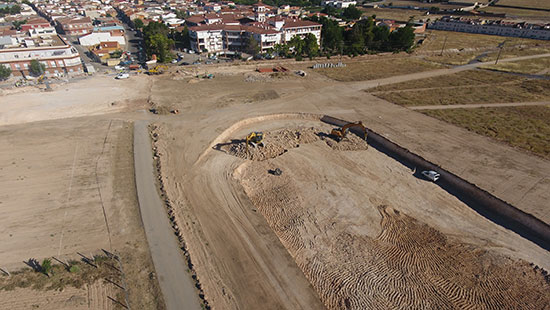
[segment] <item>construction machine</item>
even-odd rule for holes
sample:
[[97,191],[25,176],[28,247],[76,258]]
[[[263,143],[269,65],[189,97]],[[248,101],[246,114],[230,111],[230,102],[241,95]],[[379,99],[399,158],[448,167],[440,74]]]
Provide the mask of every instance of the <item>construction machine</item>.
[[249,144],[250,144],[254,147],[259,146],[263,147],[264,146],[263,141],[263,132],[251,132],[250,134],[246,136],[246,151],[248,154],[249,148]]
[[148,70],[147,73],[150,75],[158,75],[164,73],[164,72],[168,67],[164,65],[156,65],[155,67]]
[[354,127],[359,127],[362,131],[363,132],[365,141],[367,140],[367,132],[366,127],[362,124],[361,120],[356,123],[349,123],[345,125],[341,128],[335,128],[331,130],[330,136],[332,137],[338,142],[345,138],[349,130],[349,128]]

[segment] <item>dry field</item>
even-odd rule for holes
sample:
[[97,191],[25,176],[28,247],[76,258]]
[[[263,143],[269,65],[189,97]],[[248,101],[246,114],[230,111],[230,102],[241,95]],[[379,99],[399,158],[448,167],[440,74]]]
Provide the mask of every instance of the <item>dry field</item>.
[[[1,216],[0,221],[5,224],[0,226],[0,265],[12,271],[27,267],[22,262],[32,258],[41,259],[53,256],[62,259],[79,259],[78,252],[88,255],[101,252],[102,248],[120,253],[129,283],[131,304],[138,308],[163,308],[155,278],[149,275],[153,270],[135,196],[132,148],[133,125],[126,121],[100,117],[88,117],[38,122],[0,127],[0,136],[4,147],[0,154],[2,175],[0,197]],[[28,289],[16,289],[12,294],[23,294]],[[25,299],[27,308],[34,302],[33,298]],[[51,294],[42,292],[45,297]]]
[[418,50],[421,52],[433,51],[438,53],[445,45],[445,50],[453,49],[458,51],[463,50],[466,52],[474,50],[479,50],[494,49],[501,43],[507,39],[506,46],[515,46],[534,47],[547,44],[548,42],[544,41],[520,38],[512,38],[497,36],[446,31],[433,30],[429,30],[425,33],[427,37]]
[[398,83],[381,86],[375,88],[369,89],[369,92],[374,93],[382,92],[418,90],[423,89],[434,89],[432,90],[458,87],[469,87],[479,85],[497,85],[505,83],[516,83],[523,79],[521,77],[485,70],[470,70],[462,72],[441,76]]
[[550,3],[546,0],[499,0],[498,4],[501,5],[519,6],[522,7],[537,8],[550,9]]
[[505,13],[507,19],[518,19],[527,20],[533,22],[546,22],[550,21],[550,15],[548,11],[542,11],[523,9],[510,8],[502,7],[497,7],[491,6],[482,9],[482,11],[493,13]]
[[339,81],[345,82],[370,80],[384,78],[409,73],[426,71],[443,68],[443,65],[434,64],[423,61],[419,59],[399,57],[400,58],[392,58],[384,57],[384,58],[369,60],[349,62],[345,62],[347,66],[342,68],[328,68],[315,70],[315,72],[322,74],[329,78]]
[[513,80],[513,82],[506,82],[495,84],[467,85],[468,86],[423,88],[416,90],[381,92],[374,94],[380,98],[404,106],[446,105],[489,103],[524,102],[546,101],[550,100],[550,80]]
[[550,107],[546,106],[485,108],[475,109],[460,109],[423,111],[425,114],[456,125],[485,136],[487,136],[506,143],[514,147],[518,147],[543,157],[550,159],[550,143],[548,139],[550,136]]
[[[423,11],[410,10],[400,9],[392,9],[384,8],[370,9],[360,8],[364,16],[369,16],[376,15],[376,19],[377,18],[391,19],[399,21],[408,21],[413,15],[415,19],[424,18],[426,17]],[[433,18],[435,16],[439,17],[443,15],[429,15]]]
[[500,63],[496,65],[488,65],[482,67],[484,68],[505,72],[511,72],[529,74],[537,74],[546,75],[550,74],[550,57],[544,58],[526,60],[514,62]]

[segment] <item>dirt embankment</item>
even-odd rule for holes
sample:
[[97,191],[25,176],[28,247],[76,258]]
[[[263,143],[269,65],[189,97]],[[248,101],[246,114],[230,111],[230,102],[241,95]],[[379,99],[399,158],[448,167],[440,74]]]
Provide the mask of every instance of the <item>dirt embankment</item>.
[[474,246],[452,240],[430,226],[388,206],[379,205],[378,209],[382,218],[380,235],[373,237],[335,230],[317,221],[318,216],[308,210],[307,199],[293,182],[291,177],[267,175],[262,167],[251,165],[244,174],[243,185],[250,198],[286,247],[329,309],[473,309],[477,308],[492,309],[506,309],[526,307],[530,309],[545,309],[550,302],[548,291],[550,287],[550,277],[523,261],[517,261]]
[[[412,175],[404,176],[398,187],[391,190],[403,197],[376,198],[372,193],[386,190],[388,181],[382,171],[395,177],[399,164],[374,150],[354,152],[336,152],[322,143],[315,143],[315,128],[299,128],[294,130],[284,129],[264,134],[271,137],[274,153],[253,153],[257,160],[247,161],[237,169],[234,175],[241,182],[247,195],[302,270],[328,309],[545,309],[550,303],[550,278],[546,272],[525,261],[506,256],[476,242],[466,242],[462,234],[450,236],[440,231],[427,213],[426,222],[409,216],[410,208],[437,202],[444,204],[425,207],[432,212],[445,212],[448,207],[445,202],[456,200],[446,193],[435,192],[428,182],[419,183]],[[307,146],[281,153],[281,149],[295,145],[287,141],[299,141],[301,136],[313,138]],[[460,226],[469,212],[467,206],[458,203],[456,211],[459,215],[452,226]],[[358,161],[368,157],[368,174],[362,171],[352,174],[347,172],[357,170],[363,165]],[[227,153],[245,158],[243,153],[231,148],[239,143],[228,145]],[[354,206],[350,201],[352,195],[365,199]],[[408,197],[415,197],[405,211],[401,210]],[[432,189],[423,194],[432,198],[419,197],[417,190]],[[282,175],[266,173],[276,168],[282,169]],[[440,217],[446,221],[453,217],[451,213]],[[492,225],[483,222],[486,227],[499,234]],[[317,176],[316,170],[332,170]],[[354,183],[362,189],[349,188]],[[360,180],[356,177],[374,179],[369,181]],[[474,215],[475,221],[480,221],[479,215]]]
[[322,140],[334,150],[366,150],[368,146],[365,140],[352,133],[347,134],[345,138],[338,142],[329,136],[330,128],[326,126],[320,127],[300,127],[293,129],[282,129],[264,133],[263,146],[249,144],[248,149],[246,145],[246,140],[233,140],[229,142],[217,144],[215,148],[231,155],[246,159],[261,161],[277,157],[285,153],[290,149],[300,147],[301,144],[307,144]]

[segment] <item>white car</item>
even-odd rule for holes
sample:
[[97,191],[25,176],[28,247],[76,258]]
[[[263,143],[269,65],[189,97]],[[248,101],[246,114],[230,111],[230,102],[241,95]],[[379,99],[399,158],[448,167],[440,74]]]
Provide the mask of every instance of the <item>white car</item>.
[[440,178],[440,174],[435,171],[429,170],[431,171],[423,171],[421,172],[423,176],[424,176],[428,179],[434,182],[435,182]]
[[116,70],[122,70],[125,68],[123,66],[117,65],[113,68]]
[[116,79],[127,79],[129,78],[129,74],[127,73],[122,73],[118,74],[115,78]]

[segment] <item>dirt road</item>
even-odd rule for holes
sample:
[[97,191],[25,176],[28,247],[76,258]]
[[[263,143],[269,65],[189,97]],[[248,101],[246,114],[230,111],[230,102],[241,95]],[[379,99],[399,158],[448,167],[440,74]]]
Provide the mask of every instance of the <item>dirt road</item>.
[[137,121],[134,126],[134,152],[136,184],[141,215],[152,257],[166,305],[168,310],[201,310],[200,303],[192,279],[187,271],[188,267],[172,230],[162,202],[159,197],[156,184],[150,138],[148,131],[148,121]]
[[434,110],[457,109],[468,109],[488,107],[493,108],[504,107],[527,106],[550,105],[550,102],[516,102],[514,103],[502,103],[480,104],[470,104],[448,105],[436,105],[420,106],[416,106],[408,107],[412,110]]
[[[491,61],[489,62],[482,62],[458,66],[452,68],[435,70],[390,77],[387,78],[350,83],[348,85],[354,89],[361,90],[372,88],[384,85],[392,84],[409,81],[451,74],[473,69],[484,65],[495,64]],[[546,57],[550,57],[550,53],[546,53],[544,54],[507,58],[499,60],[499,62],[512,62],[516,61],[540,58]]]

